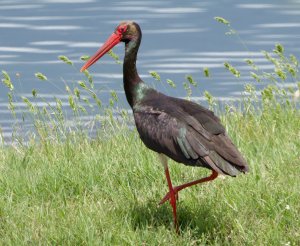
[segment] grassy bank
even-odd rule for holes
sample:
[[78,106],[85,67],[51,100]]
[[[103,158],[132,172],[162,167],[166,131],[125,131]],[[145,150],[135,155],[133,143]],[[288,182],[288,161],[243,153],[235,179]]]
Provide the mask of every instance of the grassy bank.
[[[23,147],[6,147],[0,149],[0,244],[5,245],[43,244],[68,245],[196,245],[203,244],[220,245],[300,245],[300,205],[299,201],[300,193],[300,153],[300,118],[299,111],[289,107],[271,107],[260,114],[227,113],[223,115],[223,121],[234,141],[245,155],[251,169],[250,174],[232,178],[218,179],[214,182],[194,187],[181,192],[178,207],[181,235],[177,236],[173,228],[171,209],[169,205],[157,206],[158,201],[168,192],[162,168],[157,159],[156,154],[145,148],[139,139],[136,132],[126,128],[117,130],[112,138],[99,137],[92,141],[85,137],[69,137],[67,141],[55,142],[48,139],[38,143],[32,142]],[[171,162],[171,172],[175,185],[204,176],[210,173],[204,169],[187,167]]]
[[[64,111],[63,102],[55,97],[54,104],[41,97],[37,89],[32,89],[32,97],[19,97],[28,109],[18,108],[18,93],[8,72],[2,71],[2,82],[8,87],[8,106],[15,119],[22,113],[23,122],[28,114],[35,131],[27,141],[15,136],[13,145],[0,145],[0,245],[203,245],[300,245],[300,177],[300,117],[299,106],[291,97],[300,91],[299,63],[295,55],[286,56],[281,45],[277,44],[272,53],[264,51],[265,58],[275,67],[270,71],[263,71],[250,59],[245,60],[252,70],[246,75],[247,79],[242,81],[242,75],[230,62],[224,62],[224,68],[245,84],[245,92],[239,108],[237,104],[226,104],[219,108],[215,99],[207,90],[203,93],[210,107],[216,109],[234,142],[248,161],[250,168],[249,174],[233,178],[219,178],[213,182],[196,186],[180,192],[178,207],[178,216],[181,232],[179,237],[175,232],[172,221],[172,212],[169,204],[156,205],[168,190],[162,167],[155,153],[147,149],[140,140],[136,131],[130,129],[126,123],[132,120],[125,110],[118,109],[118,94],[112,90],[109,105],[103,106],[98,90],[94,86],[92,75],[85,71],[83,80],[64,84],[70,110],[73,114],[72,124]],[[172,178],[175,185],[209,175],[209,170],[189,167],[172,162],[170,166]],[[188,99],[197,88],[197,82],[188,74],[182,86]],[[95,122],[89,124],[81,117],[89,113],[94,114]],[[229,27],[231,33],[236,33],[225,19],[216,16],[218,21]],[[99,128],[97,137],[91,139],[86,132]],[[58,58],[70,66],[74,63],[63,55]],[[48,77],[36,72],[35,77],[46,82]],[[153,70],[150,74],[160,83],[164,83]],[[205,77],[212,76],[207,67],[203,71]],[[168,85],[175,88],[175,82],[167,80]],[[38,106],[37,100],[44,102],[46,106]],[[115,112],[119,113],[119,119],[114,118]]]

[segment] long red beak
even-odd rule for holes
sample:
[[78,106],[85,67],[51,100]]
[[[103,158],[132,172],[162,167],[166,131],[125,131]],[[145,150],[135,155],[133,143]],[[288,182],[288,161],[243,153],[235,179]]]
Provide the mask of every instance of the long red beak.
[[116,45],[121,41],[121,36],[114,33],[107,39],[107,40],[99,50],[87,61],[81,69],[80,72],[82,72],[88,68],[92,65],[104,55]]

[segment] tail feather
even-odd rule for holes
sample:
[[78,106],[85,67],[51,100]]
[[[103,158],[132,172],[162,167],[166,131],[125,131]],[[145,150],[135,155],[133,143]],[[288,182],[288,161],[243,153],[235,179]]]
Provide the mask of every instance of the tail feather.
[[[232,176],[236,176],[242,172],[244,172],[241,166],[238,166],[231,163],[223,158],[216,152],[215,151],[211,151],[209,154],[209,158],[214,164],[218,169],[222,171],[221,173],[223,173]],[[209,164],[211,164],[210,162]],[[218,171],[217,169],[216,171]]]

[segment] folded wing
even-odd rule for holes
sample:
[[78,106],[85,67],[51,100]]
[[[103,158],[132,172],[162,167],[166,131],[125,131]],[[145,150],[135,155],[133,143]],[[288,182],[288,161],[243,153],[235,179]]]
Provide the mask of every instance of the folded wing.
[[140,105],[134,109],[134,115],[136,126],[142,140],[147,147],[159,153],[163,153],[176,161],[187,165],[200,166],[215,170],[219,173],[235,176],[242,172],[248,172],[248,167],[246,162],[238,150],[227,135],[224,128],[221,124],[219,118],[215,116],[212,112],[197,104],[188,101],[165,96],[168,103],[163,102],[164,99],[160,97],[160,102],[154,101],[145,103],[146,106]]

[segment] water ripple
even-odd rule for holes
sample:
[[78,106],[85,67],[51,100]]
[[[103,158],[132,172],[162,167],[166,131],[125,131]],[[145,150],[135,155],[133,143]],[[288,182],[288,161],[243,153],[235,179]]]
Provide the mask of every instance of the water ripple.
[[300,22],[296,23],[292,22],[288,22],[284,23],[270,23],[258,24],[253,27],[264,28],[287,28],[300,27]]
[[39,46],[58,46],[75,47],[83,47],[88,48],[86,47],[92,48],[96,48],[100,47],[103,43],[97,42],[71,42],[55,40],[51,40],[53,41],[42,41],[30,42],[30,45]]
[[1,10],[21,10],[28,9],[30,10],[44,7],[44,5],[37,5],[29,4],[25,4],[23,5],[19,4],[17,5],[7,5],[1,6]]
[[143,31],[143,33],[148,34],[163,34],[180,33],[185,33],[202,32],[206,31],[209,29],[201,28],[177,28],[171,29],[172,28],[168,29],[163,29],[147,30],[147,29]]
[[238,4],[235,6],[239,8],[252,9],[266,9],[277,8],[282,7],[277,5],[271,4]]
[[70,4],[76,4],[81,3],[79,4],[86,3],[93,3],[97,1],[93,0],[40,0],[40,2],[42,2],[54,4],[58,3],[59,4],[63,4],[67,3]]
[[63,53],[66,51],[64,50],[55,50],[41,49],[37,48],[21,47],[10,47],[0,46],[0,52],[8,52],[25,53],[34,53],[41,54],[58,53]]
[[16,28],[26,29],[35,30],[48,30],[46,31],[53,30],[57,31],[62,30],[77,30],[82,29],[82,27],[73,25],[49,25],[43,26],[39,25],[39,26],[30,25],[15,23],[0,23],[0,28],[9,28],[7,29]]

